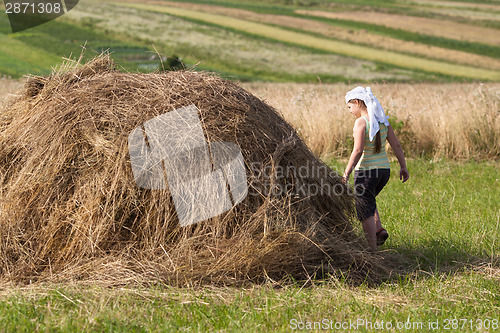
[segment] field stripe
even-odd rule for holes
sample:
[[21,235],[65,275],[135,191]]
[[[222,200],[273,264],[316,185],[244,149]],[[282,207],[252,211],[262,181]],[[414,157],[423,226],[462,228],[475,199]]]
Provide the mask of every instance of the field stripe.
[[425,59],[389,51],[385,51],[363,46],[355,45],[325,38],[317,37],[298,32],[291,31],[276,27],[221,15],[174,7],[149,5],[130,3],[121,3],[115,2],[116,5],[122,6],[126,6],[138,9],[154,11],[203,22],[279,41],[330,52],[351,57],[389,64],[404,68],[414,69],[454,76],[486,80],[500,81],[500,72],[489,70]]
[[500,46],[500,31],[497,29],[482,27],[440,19],[435,19],[424,17],[408,16],[396,14],[390,14],[375,12],[364,12],[362,16],[357,12],[336,12],[320,11],[298,10],[297,13],[307,15],[336,19],[375,24],[395,29],[405,30],[420,34],[471,42],[481,43],[489,45]]
[[43,50],[27,45],[24,43],[6,35],[0,34],[0,72],[16,77],[32,73],[44,74],[48,74],[51,72],[50,68],[62,62],[62,58],[54,55]]

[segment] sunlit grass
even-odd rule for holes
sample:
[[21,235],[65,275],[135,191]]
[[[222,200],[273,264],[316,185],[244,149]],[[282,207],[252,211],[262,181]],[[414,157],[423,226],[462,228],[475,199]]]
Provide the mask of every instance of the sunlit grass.
[[51,71],[51,67],[61,62],[61,58],[39,49],[30,46],[4,35],[0,34],[0,42],[1,46],[0,51],[0,63],[4,74],[16,77],[32,73],[36,73],[48,75]]

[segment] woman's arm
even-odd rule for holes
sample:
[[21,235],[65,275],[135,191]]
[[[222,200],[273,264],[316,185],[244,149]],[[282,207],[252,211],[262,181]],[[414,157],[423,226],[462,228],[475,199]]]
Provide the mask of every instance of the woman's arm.
[[407,181],[409,177],[409,171],[407,170],[406,163],[403,150],[399,141],[396,135],[393,130],[391,125],[389,125],[388,128],[387,140],[391,146],[397,158],[400,165],[400,181],[402,178],[403,182],[403,183]]
[[366,123],[363,118],[358,118],[355,123],[353,131],[354,143],[354,147],[344,173],[343,178],[343,182],[346,183],[349,179],[351,173],[357,164],[363,152],[365,135]]

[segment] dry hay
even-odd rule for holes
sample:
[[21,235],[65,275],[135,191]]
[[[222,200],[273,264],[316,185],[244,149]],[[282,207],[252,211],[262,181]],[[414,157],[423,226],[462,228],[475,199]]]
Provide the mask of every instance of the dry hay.
[[[383,272],[378,256],[367,252],[358,228],[353,226],[353,197],[346,194],[299,195],[287,192],[265,193],[252,184],[305,185],[326,183],[343,187],[339,176],[326,171],[325,165],[312,154],[294,130],[273,108],[236,85],[212,75],[188,71],[146,74],[121,73],[115,70],[109,56],[102,55],[85,64],[67,63],[49,77],[31,77],[16,100],[0,113],[0,278],[5,281],[94,281],[113,284],[159,282],[187,285],[203,283],[238,284],[247,281],[257,282],[288,277],[303,279],[318,273],[342,274],[354,281],[378,279]],[[142,190],[135,183],[131,168],[127,142],[128,135],[134,128],[159,115],[192,104],[196,105],[209,142],[236,142],[241,149],[247,168],[249,194],[243,201],[224,214],[186,227],[180,227],[169,190]],[[279,168],[306,168],[304,177],[274,173]]]

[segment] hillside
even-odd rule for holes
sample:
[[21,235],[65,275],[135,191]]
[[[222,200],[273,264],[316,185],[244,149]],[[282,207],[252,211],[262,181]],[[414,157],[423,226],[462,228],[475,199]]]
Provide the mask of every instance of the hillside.
[[0,73],[14,77],[30,74],[49,74],[52,66],[57,65],[62,57],[78,57],[84,44],[86,49],[85,56],[90,57],[107,49],[125,70],[148,72],[161,68],[158,52],[163,58],[163,67],[168,63],[168,57],[180,57],[188,67],[217,72],[225,77],[242,81],[309,82],[362,82],[366,81],[389,82],[430,81],[434,82],[467,81],[500,81],[500,1],[495,0],[470,2],[413,0],[373,1],[261,1],[207,0],[189,1],[130,0],[100,1],[83,1],[66,15],[56,20],[32,29],[12,34],[5,13],[0,16]]

